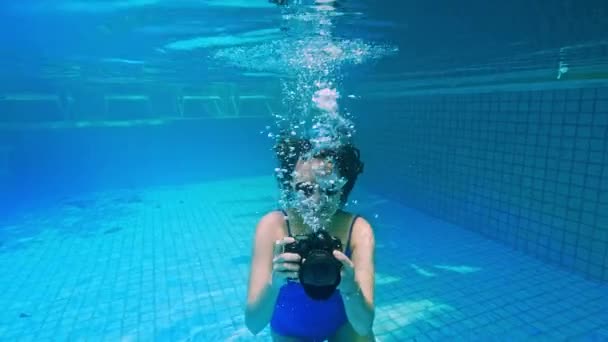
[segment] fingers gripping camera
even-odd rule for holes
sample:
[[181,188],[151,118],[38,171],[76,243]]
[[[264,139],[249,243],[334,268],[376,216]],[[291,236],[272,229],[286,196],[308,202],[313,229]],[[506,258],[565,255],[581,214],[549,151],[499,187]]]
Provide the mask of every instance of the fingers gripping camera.
[[308,296],[317,300],[324,300],[329,298],[341,281],[340,273],[342,265],[333,255],[333,250],[342,250],[342,244],[340,240],[323,230],[321,230],[310,234],[294,236],[295,241],[284,246],[284,252],[299,254],[302,259],[298,275],[300,282]]

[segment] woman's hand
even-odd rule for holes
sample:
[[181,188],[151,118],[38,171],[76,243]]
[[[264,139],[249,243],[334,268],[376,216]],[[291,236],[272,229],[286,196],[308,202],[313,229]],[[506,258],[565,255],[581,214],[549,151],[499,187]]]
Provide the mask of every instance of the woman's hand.
[[341,262],[343,266],[341,272],[341,279],[340,283],[337,288],[339,289],[341,293],[346,295],[355,293],[359,291],[359,286],[355,279],[355,271],[353,262],[343,253],[337,250],[333,250],[333,254],[336,259]]
[[277,240],[274,245],[274,252],[272,272],[271,286],[276,289],[278,289],[286,283],[287,279],[296,280],[298,279],[298,274],[300,267],[301,258],[299,254],[291,253],[283,253],[284,246],[295,241],[294,237],[285,237],[281,240]]

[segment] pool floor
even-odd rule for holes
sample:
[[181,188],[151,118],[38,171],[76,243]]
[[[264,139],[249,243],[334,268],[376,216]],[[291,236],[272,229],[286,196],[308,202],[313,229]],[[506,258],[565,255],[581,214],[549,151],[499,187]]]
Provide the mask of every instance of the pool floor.
[[[101,192],[82,197],[65,198],[48,208],[23,215],[17,222],[0,227],[0,337],[2,341],[266,341],[270,339],[268,328],[254,337],[245,329],[243,313],[253,232],[260,216],[276,207],[275,181],[270,177],[236,179],[173,187]],[[348,209],[361,213],[371,222],[376,234],[376,319],[374,328],[378,341],[423,341],[452,340],[507,341],[533,340],[550,341],[563,340],[608,341],[608,287],[551,266],[476,234],[401,206],[376,194],[359,191]]]

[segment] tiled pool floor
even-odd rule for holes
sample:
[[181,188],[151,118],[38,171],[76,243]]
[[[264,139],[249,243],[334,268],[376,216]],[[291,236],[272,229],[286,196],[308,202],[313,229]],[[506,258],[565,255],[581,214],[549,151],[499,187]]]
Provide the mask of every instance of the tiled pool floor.
[[[243,312],[252,235],[257,219],[276,205],[275,184],[271,177],[231,180],[177,187],[156,188],[143,191],[117,191],[66,199],[47,209],[28,213],[12,224],[3,224],[0,231],[0,340],[5,341],[135,341],[268,341],[268,329],[254,337],[245,329]],[[359,204],[351,204],[350,208],[365,215],[375,228],[377,243],[377,310],[375,330],[379,341],[477,340],[482,341],[557,340],[608,341],[608,288],[555,268],[472,233],[400,206],[375,195],[360,192],[353,195]]]

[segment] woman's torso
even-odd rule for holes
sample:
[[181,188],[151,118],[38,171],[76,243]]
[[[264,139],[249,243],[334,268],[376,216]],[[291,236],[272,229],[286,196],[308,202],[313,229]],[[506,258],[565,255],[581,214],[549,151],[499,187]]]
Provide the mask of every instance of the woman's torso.
[[[284,336],[311,338],[315,340],[322,340],[330,336],[347,321],[342,299],[337,289],[328,300],[320,301],[312,300],[306,295],[302,286],[299,282],[288,281],[281,289],[275,305],[271,325],[274,332]],[[343,250],[349,258],[351,249],[350,243],[350,232],[354,224],[355,215],[340,210],[336,215],[327,229],[328,233],[342,240]],[[279,238],[290,235],[308,234],[312,231],[301,224],[297,217],[289,217],[291,211],[287,211],[283,226],[278,233]]]

